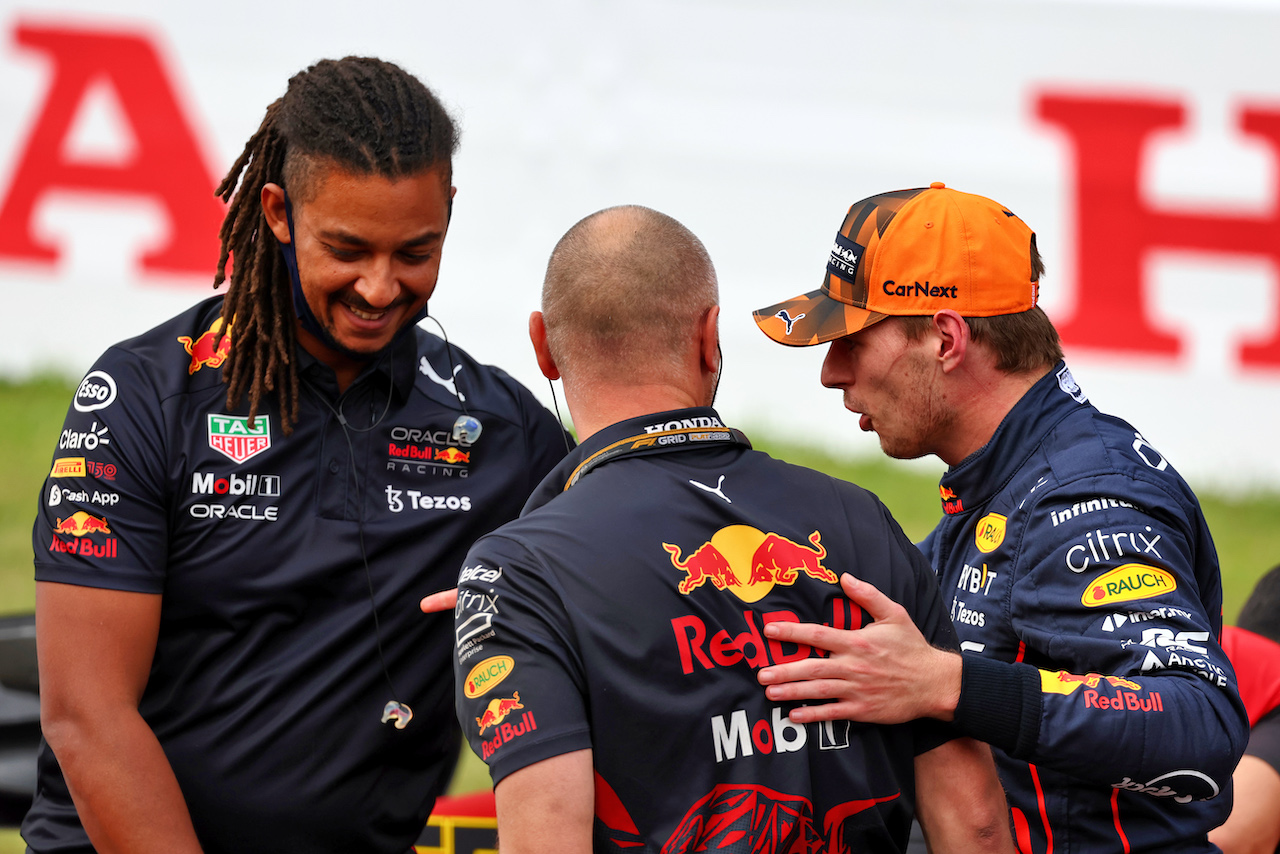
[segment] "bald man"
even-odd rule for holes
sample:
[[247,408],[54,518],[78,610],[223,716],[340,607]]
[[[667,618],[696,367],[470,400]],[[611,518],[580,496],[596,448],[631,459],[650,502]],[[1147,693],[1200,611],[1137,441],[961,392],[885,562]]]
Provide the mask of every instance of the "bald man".
[[674,219],[643,207],[601,210],[572,227],[555,248],[530,330],[541,370],[560,379],[582,443],[536,490],[520,518],[474,545],[460,575],[457,612],[457,707],[465,732],[493,773],[503,854],[643,850],[901,851],[915,811],[935,847],[956,852],[1012,851],[1003,796],[988,749],[936,722],[885,726],[792,723],[791,705],[770,703],[755,680],[757,669],[814,655],[809,647],[767,642],[761,632],[770,621],[803,619],[849,629],[876,617],[850,605],[838,583],[843,573],[869,581],[903,606],[930,642],[955,650],[956,639],[929,567],[876,498],[861,488],[759,454],[711,408],[721,369],[716,274],[701,242]]

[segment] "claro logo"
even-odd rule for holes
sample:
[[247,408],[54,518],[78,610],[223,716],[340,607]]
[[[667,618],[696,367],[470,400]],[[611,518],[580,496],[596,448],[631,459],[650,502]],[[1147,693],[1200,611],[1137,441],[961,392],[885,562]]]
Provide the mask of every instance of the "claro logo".
[[1143,564],[1129,563],[1108,571],[1093,581],[1081,596],[1081,603],[1087,607],[1099,607],[1155,597],[1177,590],[1176,580],[1168,571]]

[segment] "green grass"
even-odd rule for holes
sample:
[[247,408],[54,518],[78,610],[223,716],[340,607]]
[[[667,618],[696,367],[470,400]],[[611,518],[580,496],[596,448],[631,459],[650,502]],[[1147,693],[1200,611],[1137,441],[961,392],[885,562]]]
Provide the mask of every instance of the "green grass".
[[0,381],[0,614],[30,612],[34,606],[33,560],[31,534],[42,484],[49,471],[54,449],[75,385],[63,379],[48,378],[20,384]]
[[[43,379],[19,384],[0,381],[0,613],[29,612],[33,607],[31,531],[39,495],[74,385],[62,379]],[[1199,495],[1218,548],[1224,580],[1224,615],[1232,621],[1258,577],[1280,560],[1280,494],[1264,494],[1229,499],[1206,492]],[[759,447],[774,455],[857,483],[877,493],[913,540],[919,540],[930,530],[940,515],[936,479],[889,460],[855,461],[753,435]],[[451,789],[455,794],[488,786],[486,767],[466,747]],[[0,831],[0,854],[24,851],[15,832]]]

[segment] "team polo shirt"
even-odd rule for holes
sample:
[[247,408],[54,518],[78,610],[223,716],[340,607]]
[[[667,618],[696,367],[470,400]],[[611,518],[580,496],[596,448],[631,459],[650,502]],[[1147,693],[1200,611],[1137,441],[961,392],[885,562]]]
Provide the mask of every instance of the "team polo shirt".
[[731,845],[734,850],[898,851],[904,848],[914,807],[913,757],[951,737],[938,721],[887,727],[837,722],[801,725],[788,720],[792,704],[770,702],[756,679],[758,668],[816,655],[809,647],[766,640],[761,631],[770,621],[797,620],[853,629],[871,620],[842,594],[837,577],[848,571],[901,602],[931,642],[954,649],[956,642],[931,571],[880,502],[860,487],[773,459],[737,441],[712,409],[689,409],[623,421],[591,436],[543,481],[520,517],[475,544],[458,579],[457,712],[473,749],[488,763],[497,786],[517,769],[563,753],[591,747],[596,775],[595,850],[699,851]]
[[[531,490],[566,451],[566,438],[556,420],[517,382],[419,329],[405,335],[339,396],[333,372],[300,350],[300,413],[292,434],[284,435],[272,396],[252,424],[244,407],[228,412],[220,367],[226,353],[214,345],[222,299],[215,298],[106,353],[85,377],[68,413],[43,491],[34,532],[36,580],[162,595],[163,601],[154,665],[139,708],[169,757],[205,852],[403,852],[413,843],[453,767],[457,746],[451,683],[452,622],[447,615],[422,615],[420,597],[453,586],[468,546],[517,512]],[[39,791],[23,832],[36,851],[53,851],[84,844],[84,836],[54,757],[45,745],[40,754]],[[382,716],[392,698],[409,705],[414,717],[402,730]],[[453,432],[459,416],[475,419],[482,431]],[[380,626],[375,632],[371,588]]]

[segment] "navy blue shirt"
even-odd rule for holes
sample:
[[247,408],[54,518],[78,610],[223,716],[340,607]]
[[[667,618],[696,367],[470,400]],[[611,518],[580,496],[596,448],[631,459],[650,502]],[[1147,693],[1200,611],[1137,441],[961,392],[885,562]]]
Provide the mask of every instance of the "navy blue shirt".
[[[762,628],[772,620],[811,621],[849,629],[870,619],[842,594],[837,578],[845,571],[867,580],[904,606],[932,642],[955,648],[954,634],[927,564],[875,496],[851,484],[778,461],[733,440],[712,409],[691,409],[631,419],[592,435],[544,480],[519,519],[477,542],[467,558],[459,583],[457,704],[464,731],[498,783],[515,770],[562,753],[591,747],[596,775],[596,850],[693,851],[733,844],[733,850],[899,851],[904,847],[914,805],[914,757],[952,737],[937,721],[883,728],[842,722],[802,725],[789,721],[790,705],[770,702],[755,677],[758,667],[810,657],[811,648],[763,639]],[[588,460],[620,450],[626,453],[592,469]]]
[[[520,384],[419,329],[404,335],[339,397],[333,372],[300,350],[300,415],[291,435],[284,435],[272,397],[251,426],[243,409],[228,413],[219,353],[212,343],[222,299],[215,298],[106,353],[86,376],[69,411],[33,529],[37,580],[163,595],[161,622],[152,671],[140,707],[171,762],[205,851],[403,852],[413,843],[453,768],[457,747],[449,668],[454,633],[449,615],[422,615],[417,606],[422,595],[453,586],[466,550],[478,537],[516,515],[532,488],[566,451],[560,425]],[[24,825],[24,837],[39,852],[73,848],[85,839],[53,755],[43,748],[36,801]],[[382,721],[384,705],[394,697],[412,707],[414,718],[403,730]],[[474,443],[453,435],[463,406],[482,426]],[[379,660],[378,637],[396,693],[393,697]],[[370,586],[381,626],[375,633]]]
[[1209,852],[1206,834],[1231,811],[1230,776],[1246,742],[1247,726],[1231,666],[1218,642],[1221,631],[1222,587],[1214,544],[1195,496],[1167,459],[1128,423],[1096,410],[1061,361],[1015,404],[988,443],[941,478],[944,517],[922,545],[936,570],[966,656],[956,726],[992,744],[1021,850],[1035,854],[1107,851]]

